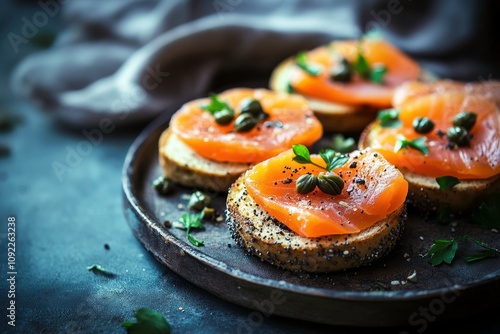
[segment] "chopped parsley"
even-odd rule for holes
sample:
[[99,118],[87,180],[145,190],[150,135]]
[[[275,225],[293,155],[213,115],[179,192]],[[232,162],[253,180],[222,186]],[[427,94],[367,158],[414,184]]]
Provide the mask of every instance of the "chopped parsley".
[[460,183],[459,179],[455,177],[451,176],[441,176],[443,177],[438,177],[435,179],[439,186],[439,189],[442,190],[448,190],[452,188],[456,185]]
[[295,155],[293,160],[301,164],[311,164],[322,169],[326,170],[330,172],[336,168],[341,166],[347,162],[348,158],[346,155],[339,153],[332,149],[327,148],[320,151],[319,154],[326,164],[326,166],[322,166],[315,163],[310,159],[310,154],[308,148],[303,145],[300,144],[291,146]]
[[399,115],[400,111],[397,109],[384,109],[379,111],[377,115],[377,119],[380,121],[380,125],[385,128],[396,128],[400,127],[402,123],[399,119]]
[[394,152],[398,152],[402,149],[414,148],[413,149],[417,150],[423,154],[426,155],[430,152],[428,148],[425,144],[426,140],[426,137],[420,137],[413,140],[409,140],[404,137],[403,135],[399,135],[398,137],[394,148]]
[[195,214],[193,213],[184,213],[181,217],[180,222],[186,231],[186,235],[191,244],[198,247],[200,246],[204,246],[204,241],[199,240],[191,234],[191,229],[203,229],[204,225],[202,223],[203,211]]
[[431,265],[436,266],[444,262],[450,265],[455,258],[459,243],[464,240],[468,240],[473,242],[480,247],[486,249],[479,252],[464,257],[465,262],[472,262],[488,258],[500,256],[500,251],[478,240],[467,235],[463,235],[462,237],[450,240],[440,239],[442,240],[434,240],[434,244],[430,248],[428,254],[428,261]]
[[211,113],[211,114],[215,114],[217,112],[224,110],[234,111],[228,104],[223,101],[219,99],[218,95],[214,94],[211,94],[210,99],[210,103],[206,105],[201,106],[201,108]]
[[387,73],[387,67],[383,64],[376,64],[371,67],[366,58],[362,53],[360,49],[358,49],[357,57],[353,65],[353,69],[362,77],[371,81],[377,84],[382,84],[384,78]]
[[307,73],[313,76],[318,76],[323,71],[323,67],[319,65],[315,64],[308,63],[306,54],[305,52],[301,52],[297,55],[296,60],[296,65]]
[[161,313],[152,310],[147,308],[142,308],[134,312],[134,317],[136,318],[136,322],[129,321],[121,323],[121,327],[126,328],[128,334],[170,334],[171,332],[170,326]]

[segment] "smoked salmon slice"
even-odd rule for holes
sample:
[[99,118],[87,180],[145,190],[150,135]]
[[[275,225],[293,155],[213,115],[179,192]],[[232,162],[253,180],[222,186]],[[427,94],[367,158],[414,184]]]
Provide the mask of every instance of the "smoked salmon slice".
[[[497,106],[491,99],[480,94],[476,95],[468,94],[462,91],[453,90],[442,93],[436,92],[407,99],[398,105],[400,126],[392,128],[381,126],[380,120],[376,121],[371,127],[368,135],[370,146],[382,154],[387,160],[400,168],[405,168],[418,174],[432,177],[453,176],[462,179],[484,179],[500,174],[500,114]],[[465,111],[473,112],[478,116],[474,126],[470,130],[470,146],[458,147],[451,145],[446,133],[451,126],[456,115]],[[427,154],[411,148],[395,151],[396,143],[401,136],[411,141],[421,137],[425,138],[425,146],[429,149]],[[435,125],[431,132],[423,135],[418,133],[413,129],[412,124],[416,117],[428,117]]]
[[177,112],[173,116],[169,125],[173,133],[200,155],[208,159],[223,162],[256,163],[274,156],[288,149],[294,144],[312,145],[321,138],[323,131],[322,125],[313,114],[305,99],[299,96],[277,93],[264,89],[235,88],[222,93],[217,97],[234,109],[236,117],[240,112],[240,106],[242,101],[249,98],[258,100],[268,117],[257,124],[254,128],[247,132],[236,132],[234,121],[226,125],[221,125],[216,122],[214,116],[205,110],[203,106],[209,103],[209,99],[200,99],[187,103]]
[[[382,39],[363,38],[359,41],[342,41],[334,42],[327,46],[323,46],[310,51],[306,55],[308,63],[322,67],[323,71],[317,76],[312,75],[298,66],[294,66],[290,75],[291,85],[296,92],[305,96],[331,102],[355,106],[367,105],[379,108],[390,107],[395,87],[407,81],[420,79],[421,73],[421,68],[416,62],[389,43]],[[359,53],[363,55],[370,67],[384,65],[387,71],[381,84],[370,81],[356,73],[349,82],[344,83],[332,80],[330,76],[330,69],[339,64],[339,55],[346,59],[351,65],[355,63]]]
[[[307,194],[299,194],[296,189],[296,179],[304,174],[309,173],[316,175],[325,170],[310,164],[302,164],[293,160],[295,153],[291,150],[285,151],[277,156],[260,163],[248,170],[244,176],[244,182],[249,195],[272,216],[299,235],[312,238],[328,235],[355,233],[371,226],[399,208],[404,204],[408,190],[408,184],[398,169],[388,163],[382,156],[371,149],[351,153],[346,163],[332,171],[341,177],[344,182],[344,187],[340,195],[329,195],[317,189]],[[311,160],[320,166],[326,163],[317,155],[311,155]]]

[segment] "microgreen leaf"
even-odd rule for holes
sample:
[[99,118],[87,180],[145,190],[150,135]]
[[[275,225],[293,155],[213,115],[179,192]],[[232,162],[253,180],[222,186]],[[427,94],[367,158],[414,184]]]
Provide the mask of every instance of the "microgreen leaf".
[[356,143],[354,139],[350,137],[346,138],[345,139],[343,135],[339,134],[333,137],[332,142],[332,148],[336,151],[342,153],[347,153],[351,152],[356,149]]
[[92,265],[87,267],[87,269],[95,274],[100,275],[111,278],[116,276],[115,274],[108,271],[105,268],[98,264],[94,264]]
[[426,137],[420,137],[413,140],[407,140],[404,136],[400,135],[399,135],[396,142],[394,149],[394,152],[397,152],[402,149],[407,149],[410,147],[417,150],[425,155],[429,154],[429,150],[428,148],[425,144],[426,140]]
[[500,229],[500,219],[497,217],[500,217],[500,193],[496,192],[489,195],[472,214],[473,220],[481,227],[490,229],[494,228],[496,229]]
[[458,240],[434,240],[434,243],[429,250],[429,258],[428,262],[434,266],[436,266],[444,262],[450,265],[454,258],[458,247]]
[[226,110],[227,110],[234,113],[234,111],[228,104],[221,100],[219,98],[216,94],[212,94],[210,97],[210,103],[206,105],[201,106],[201,108],[213,114],[219,111]]
[[147,308],[141,308],[134,313],[134,317],[136,318],[136,322],[132,322],[130,321],[121,323],[121,327],[126,328],[128,334],[170,334],[171,332],[170,326],[161,313],[152,310]]
[[362,77],[366,78],[369,77],[370,73],[370,66],[368,62],[362,53],[359,51],[356,59],[353,66],[354,70],[359,73]]
[[334,169],[343,165],[347,162],[348,158],[348,157],[343,154],[337,153],[335,150],[326,148],[320,151],[319,154],[326,163],[327,165],[326,169],[329,171],[333,171]]
[[292,159],[295,161],[299,163],[309,163],[311,162],[310,158],[310,154],[308,148],[301,144],[297,144],[299,145],[293,145],[292,148],[293,151],[296,156]]
[[377,117],[380,122],[380,126],[387,128],[395,128],[400,127],[402,123],[399,119],[399,115],[400,111],[397,109],[383,109],[378,112]]
[[383,83],[383,79],[385,75],[387,72],[387,67],[384,65],[376,65],[378,66],[373,66],[373,67],[370,73],[370,80],[375,83],[377,84],[381,84]]
[[192,228],[197,229],[203,229],[204,227],[202,223],[203,211],[201,212],[196,214],[192,213],[185,213],[181,216],[180,223],[185,227],[186,231],[186,235],[189,241],[195,246],[203,246],[204,242],[197,239],[193,236],[190,234]]
[[450,265],[454,258],[458,247],[458,243],[463,240],[469,240],[473,242],[477,245],[487,250],[483,251],[464,257],[465,262],[472,262],[491,257],[496,257],[500,255],[500,251],[478,240],[467,235],[464,235],[460,237],[452,240],[434,240],[434,243],[429,250],[428,254],[429,256],[428,262],[434,266],[436,266],[444,262]]
[[323,67],[319,65],[315,64],[308,63],[306,54],[305,52],[301,52],[297,55],[296,60],[296,65],[307,73],[313,76],[317,76],[323,71]]
[[455,177],[451,176],[442,176],[436,178],[436,182],[438,183],[440,190],[448,190],[460,183],[459,179]]

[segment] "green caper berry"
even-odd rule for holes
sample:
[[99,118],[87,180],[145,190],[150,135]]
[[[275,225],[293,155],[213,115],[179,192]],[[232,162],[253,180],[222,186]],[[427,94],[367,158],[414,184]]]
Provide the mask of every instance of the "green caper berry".
[[450,143],[456,144],[459,147],[466,147],[470,146],[470,138],[468,132],[465,128],[457,126],[452,126],[454,127],[449,128],[447,132],[447,136]]
[[156,191],[160,194],[163,195],[169,194],[173,189],[173,183],[168,179],[164,176],[160,176],[153,181],[153,186]]
[[434,126],[434,123],[429,118],[425,117],[416,117],[413,122],[413,128],[417,133],[424,134],[428,133],[433,130]]
[[341,193],[344,186],[344,183],[341,177],[336,174],[332,172],[326,173],[319,173],[317,183],[319,189],[323,192],[332,195],[337,195]]
[[188,204],[188,208],[191,210],[200,211],[204,209],[206,207],[210,205],[211,199],[209,196],[204,193],[200,191],[197,191],[192,194],[191,195]]
[[247,132],[251,130],[257,125],[258,121],[255,117],[248,113],[245,113],[241,114],[236,118],[234,127],[234,131],[239,132]]
[[337,61],[335,65],[330,69],[330,79],[334,81],[343,82],[350,82],[352,78],[352,70],[346,58],[342,57],[337,57]]
[[317,184],[317,177],[312,174],[308,173],[302,175],[296,179],[296,191],[300,194],[306,194],[314,190]]
[[464,111],[459,113],[453,118],[453,125],[461,127],[468,131],[470,131],[475,124],[477,119],[477,115],[475,113],[468,111]]
[[241,113],[249,113],[253,115],[254,117],[258,117],[263,111],[263,110],[262,106],[258,100],[251,98],[246,98],[240,103],[240,107]]
[[230,123],[234,118],[234,114],[232,111],[225,109],[223,109],[214,113],[214,117],[216,122],[221,125],[226,125]]

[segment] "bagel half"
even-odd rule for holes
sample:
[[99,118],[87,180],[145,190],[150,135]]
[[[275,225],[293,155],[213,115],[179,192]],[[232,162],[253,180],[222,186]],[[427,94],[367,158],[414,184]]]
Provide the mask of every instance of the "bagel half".
[[[460,180],[460,183],[448,190],[441,190],[434,177],[427,176],[418,174],[405,168],[398,168],[409,183],[408,200],[411,205],[422,210],[429,210],[433,211],[441,207],[449,207],[451,212],[456,213],[460,213],[467,212],[476,208],[480,205],[482,201],[492,193],[500,191],[500,174],[486,179],[468,179]],[[371,146],[371,143],[377,134],[373,130],[374,122],[362,132],[359,142],[359,149],[364,149]]]
[[[359,133],[370,123],[375,119],[378,108],[367,106],[357,106],[335,103],[329,101],[325,101],[304,96],[313,110],[315,114],[322,124],[325,131],[330,132],[355,133]],[[272,72],[269,82],[269,87],[273,90],[279,92],[289,92],[290,72],[295,62],[295,57],[290,57],[279,64]],[[421,81],[426,82],[431,82],[437,79],[434,75],[422,70]]]
[[159,140],[159,161],[166,177],[177,183],[185,186],[226,192],[232,183],[244,172],[252,165],[248,163],[219,162],[207,159],[201,156],[192,149],[167,128],[162,134]]
[[244,183],[244,176],[241,176],[230,188],[227,200],[226,220],[233,238],[246,252],[283,269],[316,273],[329,272],[364,266],[386,255],[393,249],[403,232],[407,216],[405,204],[382,220],[356,234],[333,235],[314,238],[308,238],[297,235],[270,215],[249,196]]

